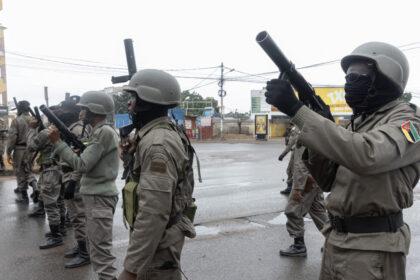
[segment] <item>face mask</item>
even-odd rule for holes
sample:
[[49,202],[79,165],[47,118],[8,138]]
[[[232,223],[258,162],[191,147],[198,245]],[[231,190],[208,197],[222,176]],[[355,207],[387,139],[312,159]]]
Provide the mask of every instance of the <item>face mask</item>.
[[363,112],[367,105],[365,101],[368,96],[369,92],[372,88],[372,80],[370,76],[355,73],[351,73],[346,76],[345,91],[345,98],[348,105],[352,108],[355,113]]

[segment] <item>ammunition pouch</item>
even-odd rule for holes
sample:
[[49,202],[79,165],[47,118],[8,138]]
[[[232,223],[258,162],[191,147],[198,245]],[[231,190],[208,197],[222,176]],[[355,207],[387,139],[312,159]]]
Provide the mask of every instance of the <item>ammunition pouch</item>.
[[193,197],[193,201],[186,207],[185,208],[183,212],[183,215],[187,217],[192,223],[194,222],[195,214],[196,214],[197,206],[195,203],[195,199]]
[[122,195],[123,221],[126,228],[127,228],[127,223],[131,231],[134,227],[134,224],[138,210],[138,197],[137,192],[138,186],[138,182],[132,181],[128,181],[122,190]]

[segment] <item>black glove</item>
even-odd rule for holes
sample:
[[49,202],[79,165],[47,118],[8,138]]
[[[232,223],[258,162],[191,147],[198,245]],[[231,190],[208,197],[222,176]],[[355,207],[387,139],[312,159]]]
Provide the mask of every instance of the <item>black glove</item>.
[[282,161],[284,157],[283,155],[280,155],[278,158],[279,161]]
[[76,187],[76,181],[72,180],[69,180],[67,184],[64,193],[64,199],[69,200],[74,198],[74,195]]
[[289,81],[282,80],[278,79],[273,79],[267,83],[267,90],[265,94],[266,98],[266,102],[275,106],[282,112],[286,114],[291,117],[293,117],[303,104],[302,102],[298,100],[293,90]]

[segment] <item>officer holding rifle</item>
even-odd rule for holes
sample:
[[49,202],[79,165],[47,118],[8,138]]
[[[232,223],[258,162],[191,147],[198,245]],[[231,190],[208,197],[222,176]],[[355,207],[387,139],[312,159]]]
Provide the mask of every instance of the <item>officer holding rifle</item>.
[[290,82],[285,79],[274,79],[267,83],[266,101],[291,117],[292,122],[301,130],[299,141],[310,150],[306,155],[306,163],[315,180],[324,191],[331,192],[326,200],[326,204],[329,215],[329,221],[323,229],[326,236],[320,279],[405,279],[406,256],[410,245],[410,230],[403,220],[402,210],[413,205],[413,189],[419,180],[420,170],[419,136],[420,128],[420,112],[416,106],[399,100],[406,86],[409,74],[408,62],[404,54],[397,48],[389,44],[378,42],[369,42],[357,47],[352,53],[341,60],[341,67],[346,75],[345,92],[346,101],[353,110],[353,115],[348,129],[343,128],[310,109],[296,98]]

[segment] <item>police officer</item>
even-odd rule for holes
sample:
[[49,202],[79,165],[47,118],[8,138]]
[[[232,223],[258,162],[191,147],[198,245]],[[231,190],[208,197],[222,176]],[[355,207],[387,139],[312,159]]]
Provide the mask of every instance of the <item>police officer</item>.
[[[74,234],[74,238],[78,244],[72,249],[64,254],[66,258],[72,258],[65,265],[66,268],[74,268],[89,264],[90,264],[89,254],[87,249],[86,234],[86,218],[84,206],[81,194],[80,193],[80,181],[82,174],[72,169],[65,161],[61,160],[60,163],[63,173],[63,177],[62,182],[65,186],[64,197],[68,215],[70,219]],[[80,96],[70,96],[68,99],[60,103],[60,109],[56,114],[68,127],[71,132],[78,137],[81,141],[85,141],[91,135],[91,126],[83,121],[83,118],[79,120],[80,107],[76,105],[80,102]]]
[[286,228],[290,236],[294,239],[294,243],[288,248],[284,250],[280,250],[280,255],[298,257],[303,257],[307,255],[306,246],[304,240],[304,217],[308,212],[320,232],[324,225],[328,220],[322,191],[313,179],[303,161],[302,162],[302,157],[305,147],[300,145],[299,141],[297,141],[294,153],[295,153],[293,161],[294,168],[293,179],[293,188],[288,200],[285,210],[285,214],[287,218]]
[[298,129],[293,125],[287,137],[286,146],[285,150],[281,153],[279,157],[279,161],[282,161],[285,156],[290,152],[291,152],[291,154],[288,165],[286,170],[287,176],[287,185],[286,189],[282,190],[280,193],[285,195],[289,195],[292,189],[293,183],[293,178],[294,156],[294,151],[297,140],[298,134]]
[[40,204],[42,204],[47,215],[50,231],[50,232],[46,234],[47,240],[39,245],[40,249],[46,249],[58,246],[63,245],[63,237],[66,233],[65,226],[65,215],[66,211],[63,198],[63,187],[61,182],[62,178],[61,168],[58,164],[59,159],[53,151],[53,147],[48,138],[46,129],[39,131],[39,123],[35,117],[30,117],[29,129],[27,137],[27,148],[29,153],[33,154],[39,152],[38,164],[41,166],[41,172],[39,182],[41,193],[41,199]]
[[88,124],[92,126],[92,133],[87,146],[85,150],[78,155],[60,139],[60,134],[57,128],[50,128],[48,135],[51,142],[54,143],[55,150],[62,160],[66,162],[73,170],[82,174],[80,192],[84,204],[86,219],[86,230],[90,260],[94,269],[98,274],[100,280],[110,280],[115,278],[116,274],[116,269],[114,265],[115,259],[111,252],[112,248],[112,234],[113,218],[118,198],[118,192],[115,181],[117,176],[119,167],[118,144],[118,137],[115,131],[106,121],[106,115],[114,113],[114,103],[112,97],[103,93],[93,91],[89,91],[82,95],[78,104],[85,115],[84,121]]
[[185,236],[194,237],[195,233],[191,220],[183,214],[188,204],[192,202],[192,187],[186,184],[191,177],[185,175],[189,165],[189,154],[182,136],[171,122],[168,116],[168,109],[177,106],[180,102],[180,87],[176,79],[169,74],[159,70],[148,69],[137,72],[130,81],[129,85],[124,87],[124,90],[130,92],[132,96],[129,106],[129,112],[132,116],[133,124],[139,129],[138,136],[138,143],[134,158],[133,176],[138,183],[138,203],[139,207],[130,236],[130,242],[124,262],[124,270],[119,276],[118,280],[135,279],[145,279],[174,280],[181,279],[180,266],[180,258]]
[[324,251],[320,279],[405,279],[406,256],[410,246],[410,231],[408,225],[403,222],[402,210],[413,205],[413,189],[419,180],[420,170],[420,157],[419,148],[420,114],[415,105],[403,102],[398,99],[404,91],[409,75],[409,66],[405,55],[397,48],[389,44],[378,42],[369,42],[357,47],[352,53],[341,60],[341,66],[346,74],[345,93],[346,101],[353,110],[352,122],[347,130],[311,111],[297,100],[289,83],[285,81],[275,80],[268,82],[266,97],[268,103],[272,104],[291,117],[293,122],[302,130],[299,140],[310,149],[307,162],[310,172],[323,190],[331,192],[326,201],[330,222],[323,228],[327,236]]
[[30,103],[27,101],[23,100],[17,103],[17,118],[12,121],[8,134],[7,159],[9,164],[13,164],[13,168],[17,179],[17,187],[14,191],[19,195],[15,202],[22,203],[28,203],[29,201],[27,190],[30,183],[34,191],[35,201],[37,197],[37,182],[32,170],[32,158],[33,154],[28,153],[26,150],[26,138],[29,127],[29,109]]
[[[6,138],[6,132],[0,132],[0,167],[0,171],[4,171],[5,170],[5,166],[3,157],[5,150],[5,145],[4,141]],[[2,119],[0,116],[0,129],[5,130],[7,129],[6,122],[3,117]]]

